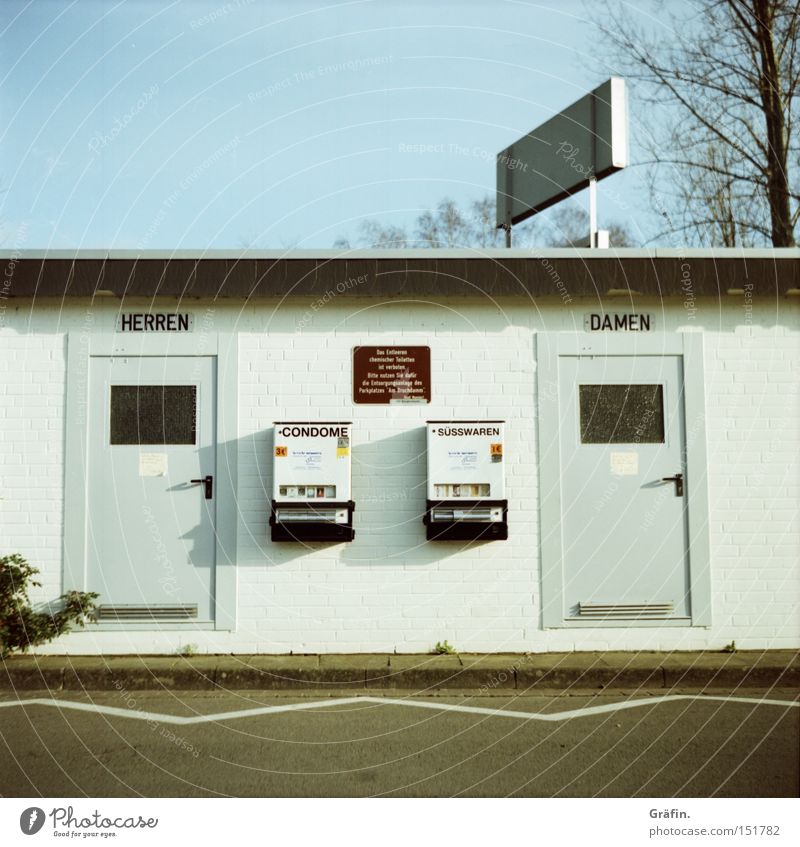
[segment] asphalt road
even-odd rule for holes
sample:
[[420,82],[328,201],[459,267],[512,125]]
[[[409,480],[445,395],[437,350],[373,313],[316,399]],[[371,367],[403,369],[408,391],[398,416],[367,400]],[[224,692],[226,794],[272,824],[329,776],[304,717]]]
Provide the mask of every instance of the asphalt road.
[[[194,724],[170,724],[157,715],[205,716],[266,706],[318,703],[320,695],[186,692],[159,693],[114,691],[81,696],[69,691],[57,699],[128,710],[129,716],[32,705],[0,708],[0,795],[5,796],[537,796],[618,797],[797,796],[800,792],[800,709],[783,706],[703,699],[657,702],[634,708],[596,713],[597,706],[649,698],[639,695],[410,697],[400,692],[394,697],[434,705],[433,709],[366,700],[269,714],[220,717]],[[574,713],[567,720],[549,721],[444,710],[446,704],[537,714]],[[742,696],[792,701],[798,692],[746,690]],[[24,692],[25,699],[52,695]],[[3,692],[2,702],[14,699],[13,692]]]

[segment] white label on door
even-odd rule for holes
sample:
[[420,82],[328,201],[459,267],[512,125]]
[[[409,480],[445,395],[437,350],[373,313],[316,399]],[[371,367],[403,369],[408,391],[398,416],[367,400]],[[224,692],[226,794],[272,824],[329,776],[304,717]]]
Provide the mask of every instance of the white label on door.
[[168,463],[168,453],[140,453],[139,458],[139,477],[162,477],[167,475]]
[[638,475],[639,471],[639,456],[637,452],[612,452],[610,455],[610,468],[613,475],[619,476]]

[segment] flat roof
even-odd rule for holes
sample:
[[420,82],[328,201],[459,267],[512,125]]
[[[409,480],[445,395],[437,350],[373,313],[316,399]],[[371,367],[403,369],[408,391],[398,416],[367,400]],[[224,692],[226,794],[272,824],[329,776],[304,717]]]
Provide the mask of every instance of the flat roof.
[[692,249],[655,248],[464,249],[416,249],[396,250],[54,250],[0,250],[0,261],[5,267],[0,279],[1,297],[93,297],[99,292],[123,297],[238,298],[320,296],[333,293],[350,297],[434,296],[445,297],[482,296],[566,297],[602,297],[628,293],[659,297],[718,296],[746,290],[751,296],[772,297],[800,293],[800,248],[714,248]]
[[767,258],[800,260],[800,248],[661,248],[610,248],[602,249],[580,248],[475,248],[343,249],[220,249],[216,250],[186,249],[167,250],[157,249],[137,250],[133,249],[22,249],[0,248],[0,262],[15,257],[26,259],[185,259],[268,259],[303,259],[338,260],[351,258],[380,259],[404,258],[473,259],[487,258],[499,260],[504,259],[559,258],[604,259],[617,256],[621,259],[642,258]]

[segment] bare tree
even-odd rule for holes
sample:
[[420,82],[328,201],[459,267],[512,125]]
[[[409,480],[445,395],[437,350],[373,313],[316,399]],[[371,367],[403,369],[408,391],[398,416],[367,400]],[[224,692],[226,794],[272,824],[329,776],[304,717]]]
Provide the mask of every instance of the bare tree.
[[383,248],[403,248],[413,246],[404,228],[394,225],[385,225],[372,220],[366,220],[361,223],[361,236],[363,241],[367,242],[370,247]]
[[[589,214],[583,209],[569,202],[565,201],[554,208],[550,216],[547,234],[545,240],[546,246],[557,247],[576,247],[587,246],[589,240],[590,222]],[[634,246],[635,242],[627,228],[623,224],[613,222],[608,225],[609,237],[609,242],[612,247],[627,247]]]
[[435,210],[423,212],[417,219],[416,228],[417,241],[421,246],[432,247],[457,247],[464,246],[468,243],[469,231],[470,227],[468,222],[451,199],[446,198],[440,202]]
[[[465,210],[460,209],[452,199],[444,198],[434,209],[425,211],[417,217],[413,237],[402,227],[386,225],[372,219],[363,221],[359,229],[358,247],[413,247],[436,248],[451,247],[494,248],[504,246],[504,233],[495,226],[495,199],[489,194],[472,201]],[[580,246],[588,241],[589,217],[586,212],[573,204],[562,204],[551,214],[549,223],[544,224],[534,217],[514,229],[514,247]],[[633,240],[621,224],[611,224],[611,245],[618,246],[630,246]],[[334,243],[334,247],[347,250],[351,245],[349,240],[340,237]]]
[[[484,248],[497,247],[503,247],[505,242],[505,232],[496,228],[495,199],[487,193],[482,198],[472,201],[471,206],[473,236],[472,241],[473,246]],[[528,238],[532,236],[534,228],[532,221],[525,231]]]
[[[400,249],[414,246],[405,228],[396,225],[384,224],[373,219],[362,220],[359,229],[359,236],[356,246],[376,249],[385,248]],[[353,246],[348,238],[339,235],[332,246],[337,249],[351,249]]]
[[668,223],[667,231],[684,233],[689,239],[729,245],[769,243],[776,247],[793,246],[800,212],[798,130],[793,112],[800,80],[799,11],[797,0],[700,0],[668,11],[666,2],[654,2],[659,28],[655,35],[636,23],[629,4],[605,11],[603,19],[596,21],[618,54],[622,72],[642,84],[636,90],[646,101],[666,108],[653,114],[653,124],[646,146],[658,171],[651,183],[656,206]]
[[496,229],[494,199],[488,194],[481,198],[472,201],[464,211],[460,210],[452,199],[446,198],[441,201],[434,210],[425,211],[417,218],[415,231],[417,245],[427,247],[479,247],[486,248],[503,246],[504,233]]

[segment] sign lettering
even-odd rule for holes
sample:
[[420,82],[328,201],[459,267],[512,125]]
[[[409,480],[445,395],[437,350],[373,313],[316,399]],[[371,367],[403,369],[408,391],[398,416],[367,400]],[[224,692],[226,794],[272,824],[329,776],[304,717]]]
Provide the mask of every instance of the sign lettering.
[[149,313],[122,313],[118,315],[116,328],[118,332],[189,332],[193,330],[193,315],[189,313],[179,313],[169,314]]
[[652,331],[655,327],[654,315],[646,313],[589,313],[584,316],[584,330],[595,332],[601,331],[642,332]]
[[[472,427],[448,426],[440,426],[433,429],[433,434],[440,436],[449,437],[484,436],[500,436],[500,431],[499,427],[482,426]],[[500,452],[502,452],[502,445],[492,445],[493,449],[496,446],[500,448]]]
[[431,399],[431,376],[430,347],[424,346],[403,347],[387,345],[380,347],[355,347],[353,354],[353,402],[359,404],[388,404],[429,403]]
[[347,426],[329,426],[285,425],[279,430],[279,434],[284,437],[291,437],[295,438],[302,437],[306,438],[319,437],[349,438],[349,430]]

